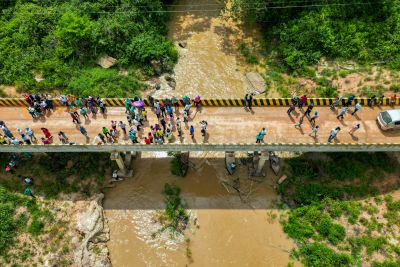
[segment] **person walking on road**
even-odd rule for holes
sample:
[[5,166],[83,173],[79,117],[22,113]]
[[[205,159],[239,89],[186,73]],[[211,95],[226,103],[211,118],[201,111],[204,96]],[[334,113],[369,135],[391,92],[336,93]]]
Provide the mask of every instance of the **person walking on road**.
[[361,125],[362,124],[358,123],[354,125],[349,132],[350,136],[351,135],[355,134],[353,133],[360,129]]
[[178,117],[176,121],[177,133],[178,131],[178,137],[182,137],[182,131],[180,118]]
[[342,129],[339,127],[334,128],[332,129],[328,138],[328,142],[330,143],[337,135],[340,131]]
[[314,114],[310,119],[310,123],[314,126],[315,125],[315,121],[319,116],[318,117],[318,112],[316,111],[315,110]]
[[189,132],[190,130],[190,135],[193,140],[194,138],[194,133],[195,133],[193,125],[191,125],[190,128]]
[[66,144],[68,143],[68,139],[65,134],[64,132],[60,131],[58,134],[59,140],[60,140],[62,144]]
[[314,137],[315,138],[319,129],[319,126],[317,125],[313,127],[309,135],[310,137]]
[[117,129],[117,122],[112,120],[111,120],[111,127],[115,132]]
[[107,128],[106,127],[102,127],[102,133],[108,138],[112,137],[111,136]]
[[354,96],[352,95],[350,95],[347,100],[346,106],[348,107],[351,106],[353,99],[354,101]]
[[335,110],[336,107],[339,106],[340,102],[341,104],[342,97],[335,97],[335,99],[331,106],[330,106],[332,110]]
[[43,133],[47,139],[51,139],[52,137],[51,133],[50,132],[47,128],[41,128],[41,129]]
[[21,137],[25,144],[30,145],[31,145],[31,141],[29,137],[27,135],[23,134],[21,134]]
[[79,116],[78,114],[74,112],[70,112],[70,115],[72,119],[72,122],[77,124],[81,123],[79,121]]
[[291,115],[291,114],[295,109],[295,105],[293,101],[290,105],[288,111],[287,109],[287,113],[290,117]]
[[305,116],[309,117],[312,110],[314,106],[314,105],[312,102],[307,108],[304,114],[305,114]]
[[80,133],[86,137],[88,137],[86,129],[81,125],[80,125],[79,129]]
[[265,141],[263,139],[264,137],[267,133],[266,129],[265,128],[261,128],[263,129],[256,135],[256,143],[260,143]]
[[304,113],[301,117],[300,115],[299,122],[294,125],[297,129],[297,127],[301,127],[302,124],[305,116],[305,115]]
[[252,111],[253,94],[254,93],[250,93],[248,96],[247,101],[247,105],[250,111],[251,109]]
[[32,129],[28,128],[25,129],[26,135],[28,135],[32,142],[34,141],[36,142],[37,140]]
[[242,100],[243,108],[246,109],[247,109],[247,102],[248,94],[246,94]]
[[299,109],[302,109],[303,105],[307,103],[307,97],[308,96],[304,95],[300,97],[299,105]]
[[340,112],[337,117],[337,119],[342,119],[343,121],[344,117],[344,116],[348,109],[348,107],[343,106]]
[[121,121],[119,123],[119,127],[120,127],[124,134],[125,136],[127,134],[126,129],[126,124]]
[[393,96],[392,94],[391,101],[391,105],[394,107],[396,103],[396,100],[397,98],[395,93]]
[[86,107],[82,107],[80,111],[80,113],[85,119],[89,120],[89,117],[87,113],[87,108]]
[[356,102],[355,108],[353,112],[351,114],[353,117],[356,113],[357,112],[361,109],[361,106],[362,108],[361,104],[357,103]]
[[382,95],[379,97],[378,104],[380,106],[384,105],[383,104],[384,99],[384,95]]
[[376,100],[376,96],[374,95],[369,99],[368,106],[371,107],[373,106],[371,105],[374,105]]

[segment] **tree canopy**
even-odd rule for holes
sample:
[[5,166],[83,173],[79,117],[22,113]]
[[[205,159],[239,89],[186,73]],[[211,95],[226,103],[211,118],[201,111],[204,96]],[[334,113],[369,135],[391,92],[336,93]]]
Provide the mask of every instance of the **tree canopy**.
[[283,61],[288,68],[294,70],[316,62],[323,56],[335,59],[353,59],[360,62],[385,61],[393,68],[400,68],[400,0],[379,0],[369,1],[349,0],[345,1],[339,0],[322,1],[296,0],[282,0],[278,1],[262,0],[234,0],[233,9],[234,13],[249,22],[254,22],[260,24],[268,40],[275,39],[277,43],[277,49]]
[[[128,79],[136,90],[140,84],[137,80],[132,82],[134,70],[140,68],[148,69],[152,60],[159,60],[166,66],[172,66],[177,59],[177,52],[173,44],[166,38],[168,13],[162,12],[166,8],[162,0],[85,0],[81,1],[69,0],[7,0],[0,3],[0,84],[14,84],[25,90],[36,90],[67,89],[79,93],[79,88],[76,84],[82,77],[99,79],[102,74],[105,80],[118,80],[117,84],[109,83],[110,89],[124,93],[120,84],[125,84]],[[117,59],[116,68],[128,69],[130,78],[122,77],[117,70],[98,70],[96,62],[102,55],[107,55]],[[35,75],[39,75],[44,79],[39,82],[35,79]],[[97,83],[88,80],[87,84],[96,87]],[[97,92],[105,92],[102,87],[93,89]]]

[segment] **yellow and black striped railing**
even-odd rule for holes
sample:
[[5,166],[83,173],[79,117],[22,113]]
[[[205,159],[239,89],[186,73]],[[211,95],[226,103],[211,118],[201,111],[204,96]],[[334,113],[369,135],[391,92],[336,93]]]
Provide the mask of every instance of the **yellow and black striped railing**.
[[[225,106],[227,107],[232,106],[243,106],[243,99],[237,98],[233,99],[202,99],[200,103],[204,106],[214,106],[218,107]],[[254,98],[252,102],[253,106],[289,106],[291,102],[291,98]],[[28,106],[28,103],[22,98],[0,98],[0,107],[24,106]],[[317,106],[327,106],[332,104],[336,100],[332,98],[309,98],[307,104],[313,103]],[[104,100],[107,106],[112,107],[124,106],[125,100],[124,98],[105,98]],[[355,98],[354,100],[359,103],[363,105],[368,104],[369,98]],[[391,99],[386,97],[383,101],[383,106],[391,105]],[[55,106],[60,106],[63,104],[57,99],[53,100]],[[181,98],[178,102],[180,106],[183,106],[183,101]],[[144,102],[146,106],[149,106],[149,102],[146,98]],[[400,104],[400,100],[398,97],[395,104],[398,105]],[[162,102],[161,98],[158,101]]]

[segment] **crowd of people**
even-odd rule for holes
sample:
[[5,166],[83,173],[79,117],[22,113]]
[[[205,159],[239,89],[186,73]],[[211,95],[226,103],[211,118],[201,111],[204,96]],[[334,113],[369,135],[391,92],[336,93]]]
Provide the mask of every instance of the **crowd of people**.
[[[178,139],[183,139],[183,132],[182,123],[189,130],[191,138],[195,141],[195,129],[194,125],[189,125],[191,108],[194,104],[197,110],[201,108],[201,100],[199,95],[192,100],[185,95],[182,99],[184,107],[180,113],[179,108],[179,103],[177,97],[167,98],[160,101],[156,100],[150,96],[148,99],[151,111],[157,116],[157,121],[154,125],[149,125],[146,108],[143,100],[138,97],[134,97],[133,99],[127,98],[124,101],[126,120],[115,121],[111,120],[109,125],[104,125],[93,139],[93,144],[109,144],[118,143],[121,138],[130,140],[134,144],[140,143],[149,144],[162,144],[173,141],[173,133],[176,129]],[[81,120],[90,121],[89,114],[95,119],[99,111],[103,115],[107,114],[107,109],[105,101],[99,97],[78,98],[72,95],[63,95],[58,98],[67,109],[72,121],[76,125],[79,132],[89,140],[88,133]],[[37,140],[34,132],[31,128],[17,129],[20,138],[16,137],[7,126],[4,121],[0,121],[0,126],[3,132],[0,136],[0,144],[26,145],[35,144],[40,142],[45,145],[50,144],[54,142],[54,138],[49,129],[42,127],[41,130],[44,136]],[[28,110],[34,120],[43,116],[50,110],[54,110],[53,102],[50,95],[26,95],[25,99],[29,105]],[[65,132],[59,131],[57,134],[59,141],[63,144],[68,144],[72,145],[76,143],[68,138]],[[203,120],[200,123],[200,132],[205,142],[207,134],[206,130],[208,125],[207,121]]]
[[[292,113],[298,108],[301,113],[299,116],[298,122],[294,124],[294,128],[301,128],[305,118],[307,118],[310,123],[312,128],[309,134],[310,137],[317,138],[317,134],[320,128],[316,121],[319,116],[318,112],[316,111],[312,114],[314,107],[314,103],[312,102],[308,105],[305,111],[303,110],[303,106],[307,105],[308,101],[307,95],[302,95],[301,97],[295,96],[292,97],[290,105],[286,113],[292,118]],[[336,97],[330,106],[331,111],[337,112],[336,118],[339,120],[344,120],[346,114],[350,113],[351,116],[355,116],[356,114],[362,107],[361,103],[357,102],[354,96],[350,95],[348,98]],[[382,106],[385,96],[381,95],[378,99],[375,95],[368,99],[367,105],[371,107],[375,105]],[[340,125],[331,130],[327,140],[329,143],[333,141],[341,130]],[[256,143],[262,143],[264,137],[267,133],[264,127],[256,136]],[[353,136],[355,132],[361,128],[361,123],[356,123],[349,129],[348,133]],[[394,108],[397,98],[396,94],[393,94],[390,99],[390,105]],[[248,95],[242,100],[245,109],[247,104]],[[354,101],[354,108],[351,112],[350,108],[353,104]]]
[[[126,120],[115,121],[111,120],[109,125],[104,125],[93,139],[92,143],[100,145],[118,143],[120,139],[129,140],[134,144],[140,143],[147,144],[161,144],[173,142],[175,130],[178,138],[182,141],[183,135],[182,123],[188,131],[191,137],[195,141],[195,127],[192,123],[189,127],[191,106],[195,105],[196,109],[201,109],[201,100],[199,95],[192,99],[186,96],[179,100],[175,97],[163,99],[159,101],[150,96],[147,99],[150,106],[147,110],[144,101],[138,97],[124,99]],[[72,120],[81,134],[89,141],[88,132],[82,123],[90,120],[89,113],[94,119],[99,113],[106,116],[107,110],[105,101],[99,97],[78,98],[72,95],[63,95],[58,98],[67,109]],[[43,136],[38,139],[31,128],[17,129],[19,137],[15,136],[6,125],[4,121],[0,121],[0,127],[3,133],[0,133],[0,144],[27,145],[39,143],[46,145],[53,143],[54,138],[49,129],[42,127]],[[293,96],[287,113],[291,118],[297,107],[301,113],[293,127],[300,129],[306,117],[311,125],[310,137],[316,138],[320,127],[317,122],[319,115],[312,102],[307,106],[309,102],[306,94],[300,97]],[[51,96],[43,94],[32,94],[24,96],[28,105],[27,110],[35,120],[54,110],[54,104]],[[357,102],[353,95],[346,98],[336,97],[330,106],[331,110],[337,112],[337,119],[342,120],[349,114],[354,117],[362,107],[361,103]],[[59,130],[57,134],[60,143],[72,145],[76,143],[68,138],[65,132]],[[384,96],[372,96],[368,101],[367,105],[371,107],[375,105],[383,105]],[[253,94],[247,94],[242,101],[245,110],[252,110]],[[206,140],[208,123],[202,119],[199,126],[204,141]],[[338,126],[331,130],[327,140],[330,142],[335,139],[342,127]],[[264,128],[256,136],[256,143],[262,143],[268,131]],[[148,119],[148,109],[157,116],[157,122],[150,125]],[[361,123],[356,123],[347,131],[352,135],[361,128]],[[397,98],[394,94],[390,99],[391,105],[395,105]],[[179,110],[180,104],[183,104],[183,110]],[[350,109],[354,103],[354,109]]]

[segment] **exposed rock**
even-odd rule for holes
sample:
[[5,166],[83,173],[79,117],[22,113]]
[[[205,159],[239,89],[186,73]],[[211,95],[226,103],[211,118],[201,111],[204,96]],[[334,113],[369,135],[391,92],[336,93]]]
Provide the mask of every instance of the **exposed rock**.
[[245,74],[246,78],[249,84],[254,91],[262,92],[265,91],[266,85],[266,83],[262,76],[258,73],[254,72],[250,72]]
[[150,62],[152,66],[158,75],[161,75],[162,71],[162,65],[160,61],[161,60],[151,60],[151,62]]
[[187,44],[187,42],[178,42],[178,45],[182,48],[186,48]]
[[112,267],[108,256],[108,250],[105,242],[109,241],[109,229],[107,224],[105,221],[105,217],[101,203],[104,196],[103,194],[99,194],[91,201],[87,210],[77,216],[77,230],[82,233],[84,237],[81,244],[75,253],[75,261],[78,266],[99,267]]
[[97,62],[97,64],[101,66],[103,68],[107,69],[115,65],[117,60],[116,59],[106,55],[101,57],[100,57]]

